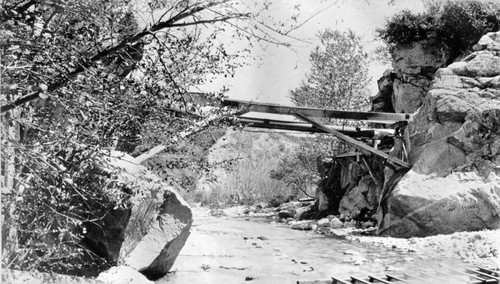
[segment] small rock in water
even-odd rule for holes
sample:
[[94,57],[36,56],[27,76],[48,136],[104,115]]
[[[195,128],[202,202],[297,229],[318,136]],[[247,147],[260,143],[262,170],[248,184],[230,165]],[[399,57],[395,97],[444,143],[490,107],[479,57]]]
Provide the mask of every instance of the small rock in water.
[[292,218],[294,217],[294,213],[291,212],[287,210],[282,210],[278,212],[278,217],[282,219]]
[[291,228],[297,230],[311,230],[313,229],[310,222],[298,222],[295,224],[293,224]]
[[375,226],[375,224],[373,222],[369,221],[362,223],[362,228],[365,229],[370,228]]
[[355,228],[356,226],[356,221],[352,220],[348,222],[346,222],[343,224],[345,228]]
[[331,219],[330,224],[329,226],[333,229],[339,229],[344,227],[344,225],[341,220],[335,217]]
[[317,226],[320,227],[326,227],[330,226],[330,220],[327,218],[322,218],[324,219],[320,219],[317,223]]
[[246,278],[245,276],[245,281],[250,281],[255,279],[255,278],[251,276],[247,276]]

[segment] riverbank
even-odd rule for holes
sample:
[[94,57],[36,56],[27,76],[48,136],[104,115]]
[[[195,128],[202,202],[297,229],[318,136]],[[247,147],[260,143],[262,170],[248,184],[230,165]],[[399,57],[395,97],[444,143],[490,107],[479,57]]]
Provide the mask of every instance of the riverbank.
[[[333,276],[345,279],[352,275],[364,276],[368,273],[381,277],[387,273],[400,275],[406,271],[446,269],[465,269],[466,265],[457,258],[438,257],[431,254],[421,255],[411,251],[355,242],[342,238],[321,235],[312,230],[291,230],[290,225],[276,221],[264,211],[259,213],[247,212],[248,214],[225,216],[220,210],[213,211],[203,208],[194,208],[195,221],[192,227],[192,232],[174,265],[172,272],[154,283],[160,284],[209,283],[295,283],[299,280],[328,280]],[[241,210],[232,207],[228,213]]]
[[[487,267],[493,269],[500,269],[500,230],[488,230],[473,232],[461,232],[445,235],[439,235],[427,237],[402,239],[404,238],[380,237],[369,234],[375,229],[364,223],[358,224],[352,220],[342,220],[336,216],[330,216],[316,220],[297,220],[291,217],[281,218],[279,213],[284,211],[303,211],[308,205],[296,203],[288,203],[276,208],[264,208],[243,206],[233,207],[222,210],[212,211],[212,214],[234,217],[266,217],[269,223],[286,224],[290,229],[307,230],[319,234],[341,238],[354,243],[368,244],[381,247],[411,252],[417,255],[430,255],[441,258],[458,258],[471,265]],[[366,227],[356,229],[356,225]]]

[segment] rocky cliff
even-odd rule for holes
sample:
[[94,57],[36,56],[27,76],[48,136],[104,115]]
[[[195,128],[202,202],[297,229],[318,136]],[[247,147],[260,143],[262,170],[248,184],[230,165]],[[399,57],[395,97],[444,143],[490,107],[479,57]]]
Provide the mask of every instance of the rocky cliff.
[[411,169],[392,190],[384,205],[380,207],[380,218],[379,233],[383,235],[408,236],[422,236],[455,232],[498,228],[500,224],[500,50],[500,32],[486,34],[475,47],[476,51],[465,58],[437,71],[428,92],[422,97],[422,105],[410,126],[412,150],[410,154]]
[[372,110],[377,111],[414,113],[414,120],[409,126],[411,145],[409,159],[412,166],[410,171],[397,172],[371,159],[362,160],[350,158],[327,165],[331,169],[335,168],[322,183],[319,195],[328,197],[329,207],[348,217],[354,217],[364,208],[377,212],[378,234],[403,237],[432,235],[436,234],[500,228],[500,32],[486,34],[475,47],[475,52],[461,60],[445,67],[448,58],[438,50],[419,43],[397,46],[393,51],[394,69],[387,71],[379,81],[379,93],[373,99]]

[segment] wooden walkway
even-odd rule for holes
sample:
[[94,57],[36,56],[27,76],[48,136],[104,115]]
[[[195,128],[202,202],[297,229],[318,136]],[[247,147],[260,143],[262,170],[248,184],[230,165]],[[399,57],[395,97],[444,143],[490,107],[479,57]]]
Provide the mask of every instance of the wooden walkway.
[[[225,99],[222,105],[238,108],[237,116],[239,120],[244,126],[293,131],[298,131],[314,133],[326,133],[330,134],[356,149],[358,152],[365,156],[373,156],[396,168],[401,168],[408,169],[412,166],[408,162],[408,152],[410,148],[410,143],[406,128],[409,122],[413,120],[412,114],[344,111],[325,109],[285,106],[273,104],[258,103],[246,101]],[[395,125],[397,129],[385,128],[359,128],[335,126],[326,126],[312,119],[312,117],[352,120]],[[255,117],[249,117],[248,114],[252,112],[295,116],[300,121]],[[383,151],[377,150],[378,141],[387,138],[393,138],[396,151],[389,154]],[[372,145],[365,143],[366,140],[372,140]]]
[[460,284],[500,284],[500,271],[477,266],[476,268],[465,269],[465,271],[448,270],[424,271],[417,271],[405,273],[378,275],[351,276],[347,279],[343,278],[334,277],[330,280],[302,281],[297,281],[296,284],[363,284],[380,283],[385,284],[398,283],[421,284],[427,283]]

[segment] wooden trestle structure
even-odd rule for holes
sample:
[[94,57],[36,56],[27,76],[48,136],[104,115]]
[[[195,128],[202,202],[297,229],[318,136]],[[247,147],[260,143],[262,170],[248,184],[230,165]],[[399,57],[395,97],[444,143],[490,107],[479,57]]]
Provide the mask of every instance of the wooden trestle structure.
[[[280,105],[228,99],[224,99],[223,105],[231,107],[235,107],[239,109],[236,115],[240,123],[248,127],[254,127],[272,129],[317,133],[327,133],[352,146],[356,151],[350,156],[373,156],[382,160],[395,168],[404,168],[408,169],[411,167],[408,161],[408,152],[410,148],[409,136],[407,129],[408,123],[412,121],[412,114],[368,112],[344,111],[325,109],[285,106]],[[380,124],[390,125],[395,128],[361,128],[323,125],[312,119],[312,117],[342,119],[348,120],[363,121]],[[300,121],[253,117],[247,115],[252,112],[285,115],[292,115]],[[394,139],[394,146],[392,151],[388,153],[377,148],[378,142],[382,139],[388,138]],[[372,145],[362,141],[370,140]],[[345,157],[347,154],[340,154]]]

